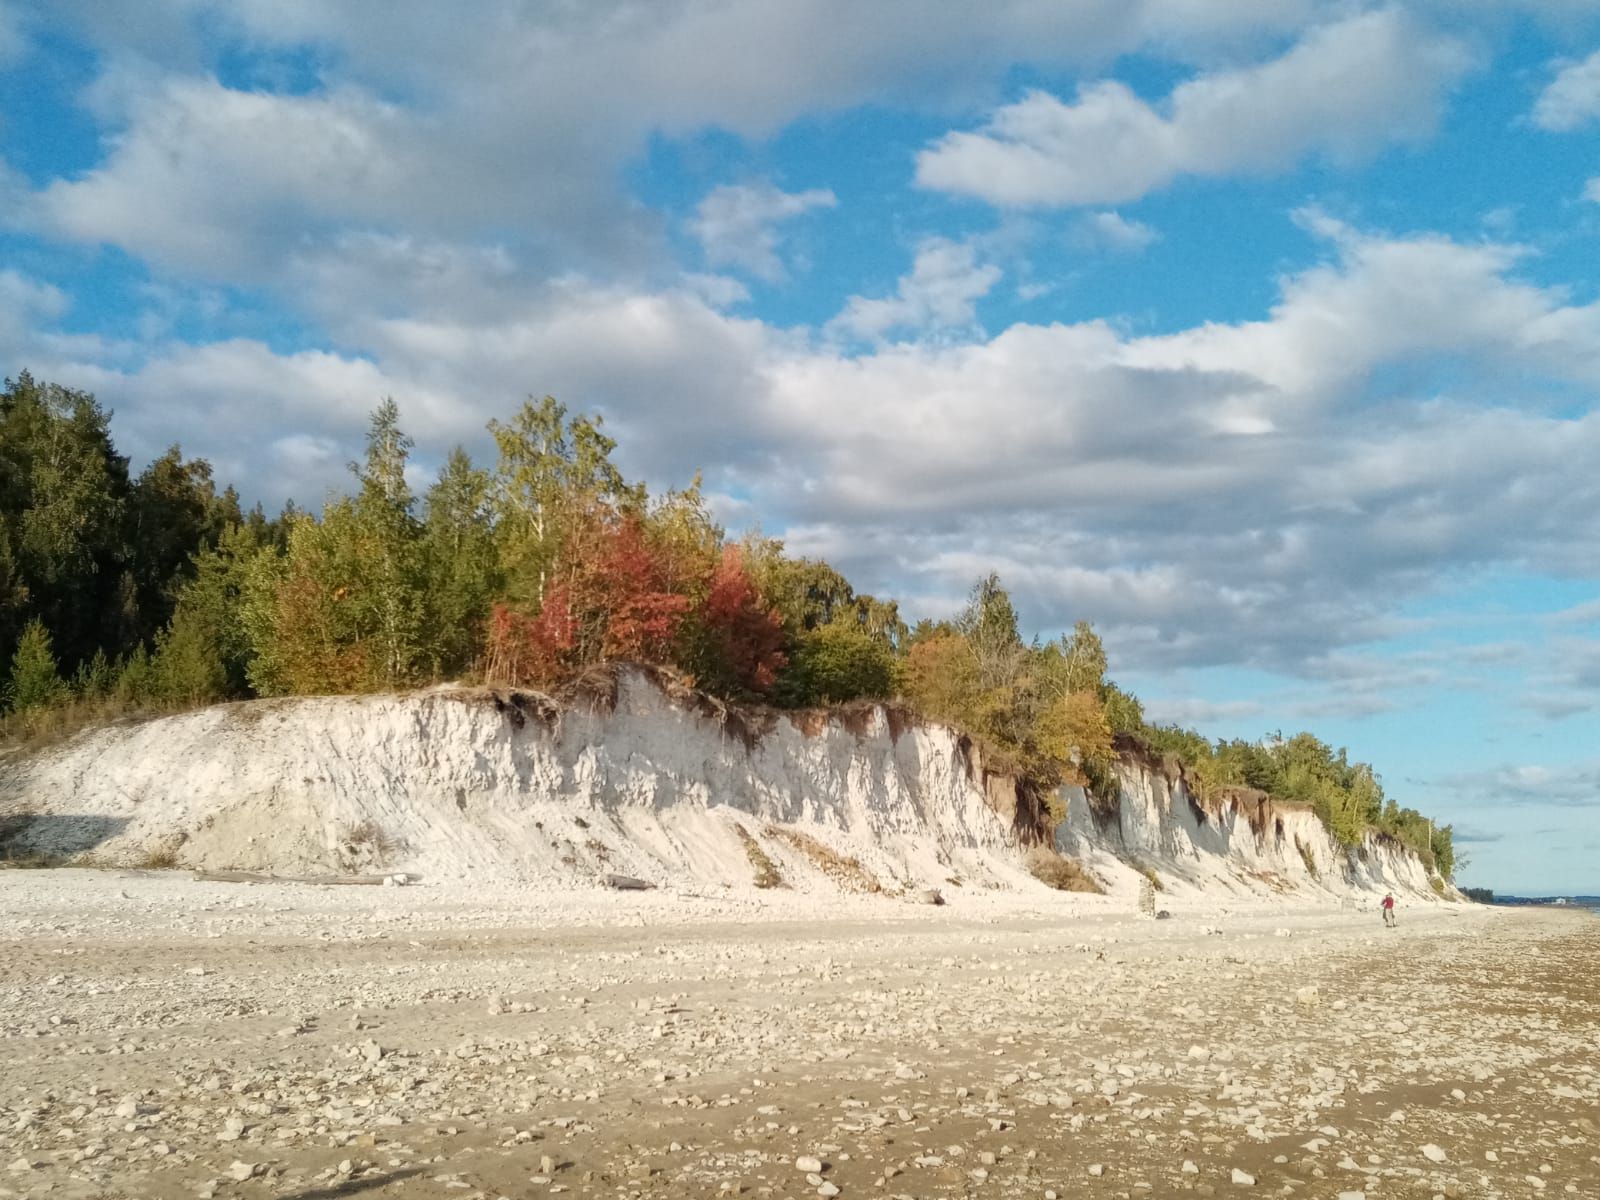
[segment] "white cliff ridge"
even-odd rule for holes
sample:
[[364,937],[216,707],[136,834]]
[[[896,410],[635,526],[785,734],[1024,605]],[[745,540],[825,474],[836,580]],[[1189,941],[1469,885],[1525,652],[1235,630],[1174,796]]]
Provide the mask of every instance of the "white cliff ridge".
[[1347,899],[1393,892],[1413,898],[1461,900],[1454,887],[1434,879],[1421,857],[1392,838],[1370,831],[1357,847],[1343,847],[1308,806],[1282,803],[1246,787],[1229,789],[1209,803],[1201,800],[1177,765],[1137,752],[1123,753],[1114,772],[1119,794],[1115,803],[1099,803],[1080,788],[1062,789],[1067,817],[1054,831],[1057,850],[1082,860],[1098,877],[1111,880],[1130,867],[1140,876],[1153,871],[1164,892],[1179,896],[1199,891],[1212,895],[1291,894],[1308,898]]
[[[1027,851],[1049,836],[1041,812],[1004,777],[989,775],[964,735],[882,705],[828,713],[729,710],[650,671],[626,668],[605,673],[565,704],[530,694],[447,687],[409,695],[260,700],[92,730],[52,749],[0,759],[0,838],[10,853],[87,854],[102,862],[172,861],[187,867],[297,874],[383,870],[448,880],[586,888],[612,872],[663,885],[751,887],[759,875],[802,891],[994,888],[1048,894],[1023,866]],[[1115,897],[1130,895],[1147,869],[1172,890],[1330,900],[1394,891],[1434,900],[1426,869],[1410,852],[1376,839],[1348,854],[1308,811],[1231,798],[1209,811],[1191,802],[1181,776],[1138,756],[1125,756],[1117,772],[1122,798],[1096,814],[1080,789],[1063,789],[1068,816],[1054,835],[1059,849],[1081,859]]]

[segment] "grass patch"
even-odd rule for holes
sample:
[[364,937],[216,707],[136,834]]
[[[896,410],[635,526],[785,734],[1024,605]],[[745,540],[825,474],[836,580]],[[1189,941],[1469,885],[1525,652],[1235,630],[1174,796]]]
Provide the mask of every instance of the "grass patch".
[[1313,880],[1319,879],[1320,875],[1315,859],[1309,846],[1297,834],[1294,840],[1298,852],[1307,871]]
[[768,836],[779,838],[806,856],[822,873],[848,891],[876,894],[883,892],[882,884],[856,858],[843,856],[815,838],[797,830],[768,826],[765,831]]
[[357,873],[370,868],[382,868],[392,861],[401,848],[401,844],[374,821],[368,819],[345,827],[340,832],[336,848],[340,867],[348,873]]
[[1037,880],[1056,890],[1081,893],[1103,894],[1104,888],[1077,861],[1042,846],[1038,846],[1030,850],[1025,860],[1025,866]]
[[45,708],[0,716],[0,752],[34,753],[65,742],[81,732],[126,721],[143,721],[190,710],[189,707],[158,708],[109,698],[79,698]]
[[753,882],[755,887],[763,889],[771,889],[783,886],[784,881],[775,864],[751,834],[741,824],[733,823],[732,827],[740,840],[755,874]]
[[1432,876],[1429,881],[1432,889],[1438,896],[1442,897],[1446,896],[1446,885],[1443,879],[1438,876]]
[[181,865],[177,845],[170,844],[149,850],[141,859],[134,864],[137,869],[159,871],[178,869]]

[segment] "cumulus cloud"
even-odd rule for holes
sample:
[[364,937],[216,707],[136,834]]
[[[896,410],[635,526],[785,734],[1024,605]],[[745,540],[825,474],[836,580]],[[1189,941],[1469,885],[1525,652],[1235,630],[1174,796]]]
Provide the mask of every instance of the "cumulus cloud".
[[1508,764],[1482,770],[1456,773],[1439,780],[1443,785],[1469,793],[1472,797],[1485,801],[1565,806],[1600,807],[1600,764],[1589,762],[1552,766],[1536,764],[1518,765]]
[[315,497],[357,447],[365,411],[383,394],[395,395],[419,444],[437,455],[455,440],[484,450],[483,422],[544,391],[604,412],[630,471],[674,485],[704,467],[709,488],[749,503],[800,552],[828,555],[866,587],[904,596],[918,616],[956,604],[974,576],[998,568],[1037,629],[1095,619],[1128,670],[1230,662],[1298,672],[1340,701],[1427,685],[1429,662],[1402,662],[1386,676],[1336,650],[1407,631],[1392,613],[1454,571],[1491,565],[1580,574],[1600,560],[1600,483],[1587,468],[1600,454],[1600,416],[1591,407],[1506,405],[1542,380],[1591,389],[1600,378],[1600,309],[1517,277],[1524,253],[1513,246],[1367,234],[1309,212],[1300,218],[1324,239],[1325,260],[1287,277],[1266,318],[1141,336],[1101,321],[1014,325],[990,337],[972,329],[972,307],[1000,278],[969,243],[925,242],[893,296],[854,299],[826,331],[786,330],[722,311],[694,284],[648,289],[565,277],[530,286],[494,254],[457,257],[422,243],[357,240],[346,247],[351,271],[377,273],[421,254],[453,299],[430,309],[424,296],[350,315],[337,325],[342,351],[275,352],[257,341],[155,346],[137,362],[52,332],[60,297],[12,278],[14,362],[101,392],[135,454],[155,453],[176,432],[255,495]]
[[1283,56],[1255,66],[1205,73],[1177,87],[1158,109],[1120,82],[1109,80],[1084,85],[1070,104],[1040,90],[996,111],[982,130],[952,132],[918,155],[917,181],[926,188],[977,197],[999,205],[1042,206],[1116,203],[1136,199],[1186,174],[1213,176],[1281,169],[1312,153],[1347,162],[1392,143],[1419,139],[1433,130],[1448,88],[1471,66],[1471,56],[1458,41],[1423,30],[1396,8],[1359,15],[1314,29]]
[[779,254],[780,225],[817,208],[833,208],[838,200],[829,189],[811,189],[796,193],[785,193],[768,182],[751,185],[726,185],[716,188],[701,201],[688,227],[700,243],[708,263],[714,266],[736,266],[765,281],[776,282],[786,275],[786,266]]
[[1587,183],[1583,194],[1583,198],[1591,202],[1600,203],[1600,175],[1590,179]]
[[129,85],[127,129],[113,140],[103,162],[78,178],[55,180],[28,200],[26,221],[55,236],[122,246],[160,265],[206,279],[255,281],[271,274],[282,261],[319,252],[338,253],[340,241],[372,231],[389,231],[394,238],[472,239],[517,215],[534,227],[558,225],[573,249],[616,258],[644,240],[643,223],[589,169],[568,172],[557,147],[521,144],[507,128],[463,139],[454,128],[350,86],[302,96],[231,89],[213,78],[170,77]]
[[1070,238],[1074,245],[1083,250],[1138,253],[1159,239],[1159,233],[1144,223],[1126,218],[1113,211],[1101,211],[1083,215],[1072,228]]
[[1540,94],[1533,108],[1532,119],[1539,128],[1554,132],[1572,131],[1600,118],[1600,51],[1596,51],[1583,61],[1564,66]]
[[57,317],[66,311],[69,302],[64,292],[53,285],[27,276],[13,269],[0,269],[0,312],[15,320],[48,319]]
[[1266,711],[1262,702],[1252,700],[1220,702],[1194,698],[1165,698],[1150,700],[1145,706],[1147,720],[1160,724],[1173,724],[1186,728],[1205,729],[1217,723],[1237,721],[1262,715]]
[[[652,135],[679,136],[717,128],[762,138],[798,116],[878,101],[936,110],[979,100],[1018,62],[1056,69],[1105,60],[1149,45],[1177,58],[1296,27],[1308,19],[1308,4],[1270,5],[1252,0],[1197,6],[1189,0],[1134,0],[1118,5],[1040,5],[1031,0],[963,0],[931,7],[913,0],[842,6],[838,0],[752,0],[738,4],[612,0],[555,6],[531,0],[484,0],[470,20],[427,0],[395,0],[377,17],[359,6],[154,0],[132,8],[63,0],[51,15],[92,43],[104,72],[83,99],[106,131],[107,155],[90,172],[52,184],[28,204],[36,227],[88,241],[112,243],[157,264],[222,281],[288,285],[271,268],[357,231],[477,242],[517,229],[525,261],[547,273],[575,269],[643,272],[665,260],[660,221],[624,196],[618,177]],[[218,80],[219,45],[228,47],[231,87]]]
[[1003,276],[999,267],[980,262],[974,244],[936,237],[923,240],[916,251],[911,273],[899,279],[895,295],[879,298],[852,296],[827,328],[835,335],[869,339],[882,338],[896,330],[922,334],[968,330],[976,327],[975,306]]

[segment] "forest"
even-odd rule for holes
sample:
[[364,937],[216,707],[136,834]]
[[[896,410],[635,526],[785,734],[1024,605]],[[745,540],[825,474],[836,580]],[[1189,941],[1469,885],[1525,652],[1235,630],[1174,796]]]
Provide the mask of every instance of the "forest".
[[110,415],[91,394],[34,379],[24,371],[0,392],[0,733],[8,741],[46,736],[116,716],[177,711],[233,698],[391,691],[451,680],[555,689],[601,661],[639,661],[675,669],[694,686],[728,700],[793,708],[887,699],[968,731],[991,762],[1047,796],[1067,781],[1104,792],[1121,738],[1178,758],[1203,795],[1239,785],[1312,806],[1346,846],[1373,828],[1412,847],[1446,879],[1456,867],[1451,831],[1386,796],[1377,772],[1308,733],[1214,743],[1195,731],[1147,722],[1140,701],[1109,678],[1105,647],[1088,621],[1050,642],[1024,639],[1013,603],[996,575],[977,580],[961,612],[908,626],[894,600],[859,592],[827,562],[788,555],[781,540],[754,534],[732,539],[714,520],[697,481],[657,496],[621,475],[600,417],[571,413],[551,397],[527,401],[507,422],[490,422],[496,462],[479,466],[458,446],[420,496],[409,483],[412,447],[392,399],[376,406],[348,493],[327,497],[319,512],[291,503],[272,517],[216,484],[210,465],[173,447],[134,476],[111,440]]

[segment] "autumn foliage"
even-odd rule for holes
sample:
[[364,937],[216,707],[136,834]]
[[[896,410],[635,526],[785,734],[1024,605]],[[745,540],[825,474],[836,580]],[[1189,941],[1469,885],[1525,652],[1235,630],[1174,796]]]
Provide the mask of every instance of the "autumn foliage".
[[746,566],[744,555],[738,546],[725,546],[711,577],[701,616],[711,654],[712,670],[719,672],[723,678],[704,681],[727,690],[763,694],[770,691],[787,660],[784,650],[786,636],[780,615],[761,595]]

